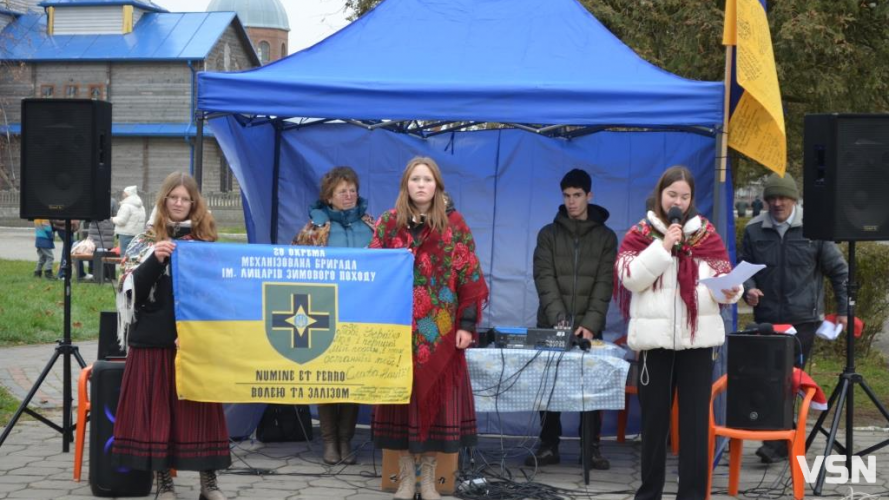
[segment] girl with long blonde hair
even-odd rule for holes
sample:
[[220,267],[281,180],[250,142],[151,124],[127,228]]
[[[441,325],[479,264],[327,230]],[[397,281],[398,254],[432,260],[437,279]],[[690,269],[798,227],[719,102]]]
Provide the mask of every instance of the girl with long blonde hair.
[[441,171],[432,158],[416,157],[408,163],[403,175],[395,209],[385,212],[377,222],[371,248],[408,248],[415,256],[414,267],[412,349],[414,369],[414,385],[409,405],[379,405],[374,413],[374,441],[377,447],[399,451],[399,486],[394,499],[413,499],[416,493],[415,466],[419,456],[421,473],[420,494],[424,500],[440,499],[435,487],[437,452],[452,453],[476,443],[477,428],[472,392],[464,352],[474,341],[474,335],[488,291],[475,250],[475,244],[470,230],[460,213],[448,207]]
[[135,237],[125,253],[118,295],[119,334],[128,351],[114,429],[112,459],[116,465],[133,469],[155,471],[157,480],[156,498],[160,500],[176,500],[171,469],[200,471],[200,500],[226,500],[217,485],[216,470],[227,468],[231,463],[226,422],[221,404],[182,400],[177,397],[175,363],[178,341],[174,311],[173,279],[170,259],[178,240],[216,241],[217,237],[215,223],[193,177],[178,172],[169,175],[162,184],[157,198],[152,226],[147,232]]

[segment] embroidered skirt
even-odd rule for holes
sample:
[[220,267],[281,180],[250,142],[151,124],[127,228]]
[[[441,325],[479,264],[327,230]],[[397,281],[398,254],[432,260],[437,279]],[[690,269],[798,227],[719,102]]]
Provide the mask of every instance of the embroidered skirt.
[[460,362],[456,364],[457,369],[462,370],[461,383],[451,385],[450,394],[441,401],[437,417],[433,423],[425,441],[419,440],[419,406],[417,400],[413,394],[408,405],[379,405],[374,407],[373,426],[373,438],[376,448],[399,450],[406,450],[414,454],[429,452],[454,453],[465,447],[475,446],[477,442],[477,423],[472,390],[465,359],[461,357]]
[[175,384],[175,349],[130,347],[127,357],[114,427],[114,436],[112,448],[113,462],[118,465],[138,470],[218,470],[227,468],[231,463],[226,422],[221,404],[178,400]]

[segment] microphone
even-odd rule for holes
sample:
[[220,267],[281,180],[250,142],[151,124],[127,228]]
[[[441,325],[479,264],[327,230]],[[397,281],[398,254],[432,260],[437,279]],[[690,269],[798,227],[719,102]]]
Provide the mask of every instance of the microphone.
[[776,335],[773,324],[769,323],[761,323],[759,326],[759,335]]
[[679,224],[682,218],[682,213],[680,208],[676,206],[672,206],[668,212],[667,216],[671,224]]
[[775,335],[774,325],[770,323],[763,323],[759,324],[753,323],[749,323],[744,330],[736,331],[731,334],[748,335]]

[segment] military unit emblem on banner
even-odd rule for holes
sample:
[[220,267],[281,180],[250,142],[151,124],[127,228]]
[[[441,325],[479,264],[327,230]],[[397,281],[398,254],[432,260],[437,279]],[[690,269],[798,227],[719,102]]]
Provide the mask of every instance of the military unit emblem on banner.
[[325,352],[333,342],[336,329],[337,307],[337,284],[309,284],[265,283],[263,288],[264,298],[264,318],[266,334],[273,347],[283,356],[297,363],[306,363],[316,358]]

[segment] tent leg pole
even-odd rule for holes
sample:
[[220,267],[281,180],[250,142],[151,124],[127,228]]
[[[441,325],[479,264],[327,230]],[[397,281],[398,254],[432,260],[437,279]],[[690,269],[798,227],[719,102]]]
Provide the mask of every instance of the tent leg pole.
[[203,142],[204,136],[203,137],[204,117],[202,112],[197,112],[196,120],[195,155],[194,176],[198,186],[198,189],[202,191]]
[[713,224],[716,226],[717,231],[722,239],[727,242],[728,214],[726,214],[726,218],[723,222],[722,215],[724,208],[724,201],[723,197],[725,189],[727,168],[727,151],[726,136],[721,133],[717,133],[716,139],[717,153],[715,165],[712,219]]
[[715,225],[721,238],[728,244],[728,236],[729,219],[732,215],[731,211],[727,212],[724,222],[721,218],[722,211],[725,207],[723,198],[724,188],[726,182],[728,155],[728,141],[731,95],[733,45],[726,45],[726,51],[724,77],[725,86],[724,97],[722,130],[717,132],[717,152],[714,176],[714,188],[712,221]]
[[275,120],[273,123],[275,133],[274,138],[274,153],[272,183],[272,189],[270,240],[271,244],[278,244],[278,219],[279,215],[278,206],[279,201],[278,196],[279,186],[280,160],[282,136],[282,124]]

